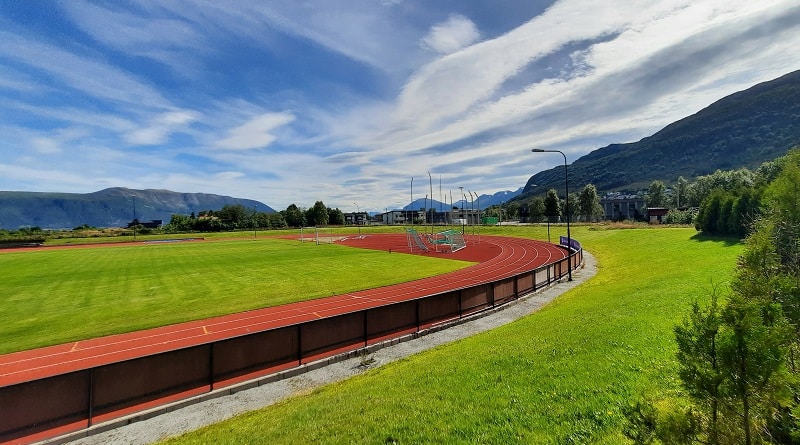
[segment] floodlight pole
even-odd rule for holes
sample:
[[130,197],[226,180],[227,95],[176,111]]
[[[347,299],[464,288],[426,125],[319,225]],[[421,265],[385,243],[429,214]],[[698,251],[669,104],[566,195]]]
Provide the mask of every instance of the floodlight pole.
[[568,256],[568,280],[572,282],[572,266],[571,262],[572,252],[572,246],[570,230],[570,213],[569,198],[568,183],[567,160],[566,156],[561,150],[555,150],[537,149],[535,148],[530,151],[537,153],[559,153],[564,157],[565,180],[565,198],[567,218],[567,232],[568,244],[567,248]]

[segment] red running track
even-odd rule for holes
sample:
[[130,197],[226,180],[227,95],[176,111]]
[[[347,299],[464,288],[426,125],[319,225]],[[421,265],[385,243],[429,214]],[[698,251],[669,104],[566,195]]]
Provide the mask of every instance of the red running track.
[[[467,235],[468,247],[454,253],[422,252],[415,247],[411,253],[477,262],[478,264],[447,274],[405,283],[313,300],[162,327],[148,330],[116,335],[8,354],[0,356],[0,387],[16,384],[140,357],[208,343],[249,333],[253,333],[412,299],[499,280],[566,258],[566,251],[558,246],[540,241],[517,238]],[[342,244],[354,247],[382,250],[388,253],[410,253],[405,234],[352,236],[336,241]]]

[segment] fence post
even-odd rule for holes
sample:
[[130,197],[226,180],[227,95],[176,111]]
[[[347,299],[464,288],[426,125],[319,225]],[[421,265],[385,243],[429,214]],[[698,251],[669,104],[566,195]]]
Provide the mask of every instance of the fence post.
[[418,297],[415,301],[416,322],[417,333],[418,332],[420,331],[420,300]]
[[302,363],[303,352],[302,345],[302,325],[298,324],[297,327],[297,356],[298,366],[303,364]]
[[369,337],[368,328],[368,315],[370,311],[369,309],[365,309],[363,312],[363,331],[364,347],[367,347],[368,343],[368,335]]
[[209,366],[208,370],[209,374],[209,384],[210,392],[214,390],[215,377],[214,372],[214,350],[218,342],[214,342],[209,345]]
[[95,372],[96,368],[91,368],[89,371],[89,377],[88,400],[88,405],[87,428],[93,426],[93,412],[94,398],[95,376]]
[[518,285],[518,283],[519,275],[518,275],[514,277],[513,282],[513,290],[514,298],[515,300],[519,298]]

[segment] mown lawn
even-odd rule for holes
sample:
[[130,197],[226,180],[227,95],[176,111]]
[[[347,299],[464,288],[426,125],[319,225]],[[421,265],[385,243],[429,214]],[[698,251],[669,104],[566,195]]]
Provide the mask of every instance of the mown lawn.
[[[694,298],[704,302],[711,287],[728,283],[742,245],[732,241],[699,238],[692,228],[614,230],[575,226],[573,234],[601,263],[597,276],[559,298],[539,312],[511,324],[409,358],[255,412],[170,440],[169,444],[360,443],[584,444],[589,443],[619,444],[624,442],[622,408],[643,394],[670,392],[679,387],[675,374],[673,327],[683,318]],[[545,228],[505,228],[484,229],[483,232],[546,238]],[[553,237],[564,228],[554,228]]]
[[55,250],[0,252],[0,353],[4,353],[175,323],[315,298],[408,281],[449,272],[472,263],[351,248],[330,244],[303,243],[277,239],[244,239],[239,240],[171,243]]

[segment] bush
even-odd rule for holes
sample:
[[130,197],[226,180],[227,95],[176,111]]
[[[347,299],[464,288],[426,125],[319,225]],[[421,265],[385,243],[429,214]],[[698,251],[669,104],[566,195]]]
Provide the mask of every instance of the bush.
[[694,224],[697,213],[695,209],[680,210],[674,209],[670,209],[667,214],[664,222],[667,224],[672,224],[689,225]]

